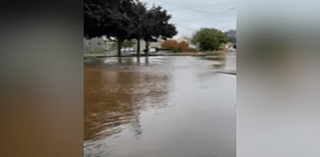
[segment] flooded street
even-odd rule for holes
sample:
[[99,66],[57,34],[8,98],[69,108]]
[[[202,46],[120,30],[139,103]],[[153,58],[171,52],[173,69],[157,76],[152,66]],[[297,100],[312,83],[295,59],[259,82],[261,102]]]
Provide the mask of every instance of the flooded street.
[[[136,63],[136,57],[124,57],[120,65],[117,58],[86,59],[84,67],[84,156],[137,157],[236,157],[236,75],[218,73],[210,60],[205,60],[198,57],[184,56],[169,57],[165,56],[149,57],[149,64],[144,64],[145,58],[141,57],[141,64]],[[235,67],[235,59],[231,57],[233,61],[228,60],[224,68]]]

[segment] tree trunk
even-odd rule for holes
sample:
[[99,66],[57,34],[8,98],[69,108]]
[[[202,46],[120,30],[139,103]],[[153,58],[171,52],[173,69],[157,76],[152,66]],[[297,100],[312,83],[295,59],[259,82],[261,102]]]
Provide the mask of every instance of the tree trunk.
[[140,63],[140,37],[138,37],[137,42],[137,62]]
[[119,62],[121,62],[121,50],[122,40],[120,39],[118,39],[118,54]]
[[146,63],[148,63],[148,57],[149,47],[149,43],[150,42],[146,41],[146,49],[145,53],[146,59]]

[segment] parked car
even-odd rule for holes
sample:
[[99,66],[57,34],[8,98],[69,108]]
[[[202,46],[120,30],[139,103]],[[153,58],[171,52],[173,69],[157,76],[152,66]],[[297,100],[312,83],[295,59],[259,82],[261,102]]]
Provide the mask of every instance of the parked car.
[[125,54],[129,54],[130,52],[134,52],[134,48],[132,47],[125,47],[121,49],[121,53],[122,52]]
[[151,48],[150,47],[149,52],[153,53],[157,51],[156,50],[155,48]]
[[236,52],[236,49],[232,48],[230,48],[231,53],[232,52]]

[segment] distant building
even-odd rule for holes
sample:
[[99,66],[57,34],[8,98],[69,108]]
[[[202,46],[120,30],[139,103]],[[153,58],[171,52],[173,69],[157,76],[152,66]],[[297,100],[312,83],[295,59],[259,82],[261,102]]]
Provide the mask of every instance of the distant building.
[[189,44],[191,43],[190,39],[185,37],[181,37],[175,40],[179,43],[184,41],[185,42]]
[[230,30],[226,32],[225,31],[225,35],[228,37],[232,37],[236,38],[236,31],[234,30]]
[[85,52],[90,51],[108,50],[111,48],[114,42],[114,41],[109,40],[104,36],[100,37],[97,37],[89,39],[84,38],[84,50]]
[[236,48],[236,30],[230,30],[224,33],[226,36],[230,41],[231,42],[232,42],[234,48]]

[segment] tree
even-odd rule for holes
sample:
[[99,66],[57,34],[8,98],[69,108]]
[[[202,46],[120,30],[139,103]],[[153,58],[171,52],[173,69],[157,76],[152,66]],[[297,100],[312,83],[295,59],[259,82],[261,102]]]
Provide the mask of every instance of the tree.
[[113,6],[115,11],[114,12],[113,17],[114,15],[114,20],[112,21],[106,21],[109,26],[110,33],[109,35],[117,38],[118,44],[118,52],[119,62],[121,62],[121,48],[123,43],[126,39],[130,38],[130,34],[132,33],[132,30],[130,29],[134,23],[132,17],[134,14],[134,7],[135,5],[133,0],[117,0],[115,6]]
[[222,49],[220,48],[223,45],[221,44],[225,44],[229,41],[222,32],[216,29],[210,28],[212,29],[206,28],[202,28],[193,35],[192,42],[195,43],[199,43],[200,45],[200,50],[203,51],[217,51]]
[[100,37],[102,33],[103,29],[101,21],[101,19],[103,12],[101,8],[101,4],[98,3],[100,2],[95,1],[91,1],[85,0],[84,3],[84,37],[88,39],[95,37]]
[[146,43],[146,47],[145,51],[146,55],[146,62],[148,62],[149,43],[158,41],[159,37],[165,40],[168,38],[171,38],[178,33],[174,25],[167,22],[171,19],[171,15],[168,15],[166,10],[162,10],[162,7],[158,6],[158,7],[153,6],[150,10],[148,10],[144,17],[144,23],[142,27],[143,31],[142,36],[143,38]]
[[133,24],[135,25],[131,25],[131,29],[132,31],[129,38],[132,39],[136,39],[137,41],[137,62],[140,63],[140,41],[142,37],[143,27],[148,24],[144,19],[145,19],[147,11],[146,7],[146,3],[143,3],[137,0],[136,3],[134,10],[135,11],[132,17],[134,23]]
[[130,40],[126,40],[123,42],[123,46],[126,47],[132,47],[135,43],[135,42]]
[[105,34],[110,40],[110,37],[114,37],[117,39],[118,51],[119,62],[121,62],[121,46],[125,40],[137,39],[138,55],[138,60],[139,62],[140,50],[140,39],[143,39],[146,43],[146,59],[148,58],[149,42],[155,42],[160,37],[164,39],[172,37],[177,34],[176,29],[174,25],[168,23],[168,21],[172,16],[167,14],[166,10],[162,10],[160,6],[156,7],[154,6],[149,10],[146,9],[146,5],[142,3],[137,0],[84,0],[84,36],[87,38],[100,37]]
[[84,3],[84,36],[87,38],[100,37],[105,34],[108,38],[113,37],[117,38],[118,52],[119,62],[121,62],[121,48],[122,44],[125,40],[129,38],[131,31],[130,29],[133,24],[133,19],[131,18],[133,14],[134,10],[134,0],[85,0]]

